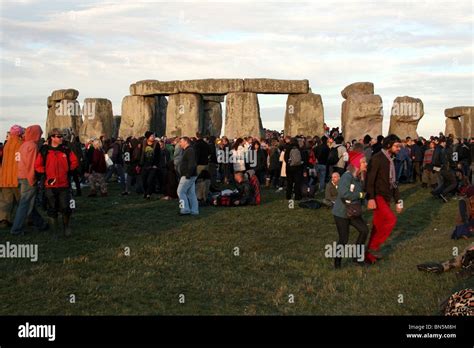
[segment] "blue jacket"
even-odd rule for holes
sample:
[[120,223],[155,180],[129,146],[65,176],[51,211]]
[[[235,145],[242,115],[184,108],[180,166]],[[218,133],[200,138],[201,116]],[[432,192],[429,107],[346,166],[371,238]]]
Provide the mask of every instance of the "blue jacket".
[[[343,218],[347,218],[346,212],[346,208],[345,203],[341,200],[348,200],[352,202],[357,201],[361,199],[361,192],[363,192],[362,185],[361,181],[357,178],[353,176],[350,172],[346,171],[341,177],[338,186],[338,194],[334,205],[332,211],[333,215]],[[350,188],[351,184],[354,184],[354,190],[351,192]]]

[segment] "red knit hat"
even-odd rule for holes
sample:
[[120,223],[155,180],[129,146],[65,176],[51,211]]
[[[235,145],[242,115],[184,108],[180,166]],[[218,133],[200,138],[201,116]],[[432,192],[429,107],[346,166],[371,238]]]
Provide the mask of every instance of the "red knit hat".
[[349,154],[349,164],[353,166],[358,169],[360,169],[360,160],[364,157],[364,153],[354,151],[350,151]]

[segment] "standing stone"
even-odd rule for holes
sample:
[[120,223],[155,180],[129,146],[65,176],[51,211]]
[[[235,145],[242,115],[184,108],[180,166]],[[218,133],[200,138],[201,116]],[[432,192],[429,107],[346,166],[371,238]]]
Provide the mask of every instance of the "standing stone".
[[403,139],[409,136],[413,139],[419,138],[416,130],[417,126],[424,113],[423,102],[419,99],[405,96],[403,97],[398,97],[394,100],[391,112],[389,134],[395,134],[402,139]]
[[204,101],[204,116],[203,135],[219,137],[221,132],[222,124],[222,106],[220,102],[210,101]]
[[203,102],[200,94],[190,93],[181,93],[175,94],[169,96],[166,114],[166,137],[181,137],[183,136],[194,137],[197,132],[202,132],[203,120]]
[[125,139],[130,136],[139,137],[143,136],[147,130],[153,131],[152,127],[154,122],[156,109],[156,100],[154,96],[149,97],[141,96],[125,96],[122,101],[122,113],[119,136]]
[[52,95],[47,98],[47,105],[48,107],[46,125],[46,134],[49,134],[53,128],[68,129],[71,134],[78,135],[82,122],[82,111],[79,103],[76,99],[79,94],[78,90],[70,89],[66,89],[64,90],[57,90],[52,92]]
[[446,117],[445,122],[445,133],[443,133],[447,136],[452,135],[456,138],[461,138],[462,136],[462,126],[460,121],[459,118],[454,118]]
[[261,120],[258,99],[256,93],[246,92],[241,92],[239,93],[231,93],[227,94],[226,103],[225,132],[226,136],[230,139],[241,137],[250,136],[261,138],[264,134]]
[[374,95],[374,84],[371,82],[356,82],[346,86],[341,92],[341,94],[345,100],[346,99],[351,95],[358,94]]
[[306,94],[290,94],[288,97],[286,106],[284,134],[289,136],[304,135],[311,136],[315,135],[322,136],[324,133],[324,110],[322,100],[319,94],[308,93]]
[[446,122],[446,126],[445,135],[452,134],[457,138],[470,138],[474,136],[474,107],[470,106],[460,106],[447,109],[445,109]]
[[342,104],[342,110],[341,121],[343,134],[345,141],[351,141],[354,139],[361,139],[367,134],[374,138],[382,134],[383,107],[382,98],[378,95],[351,94]]
[[81,127],[79,134],[81,142],[85,143],[93,137],[98,138],[102,136],[109,140],[113,134],[114,123],[112,105],[110,100],[103,98],[85,98],[83,106],[84,122]]

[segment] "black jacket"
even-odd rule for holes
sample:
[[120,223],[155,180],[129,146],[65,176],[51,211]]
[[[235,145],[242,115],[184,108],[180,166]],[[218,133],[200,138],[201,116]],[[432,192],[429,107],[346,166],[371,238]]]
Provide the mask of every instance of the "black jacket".
[[209,163],[209,157],[211,153],[210,149],[209,144],[204,141],[203,139],[200,139],[195,142],[194,146],[196,157],[197,165],[208,165]]
[[151,164],[146,164],[145,161],[145,149],[148,145],[145,138],[143,142],[141,150],[140,162],[140,166],[154,166],[159,167],[160,163],[161,155],[161,150],[159,145],[156,141],[152,146],[154,151],[153,154],[153,158]]
[[366,190],[367,192],[367,199],[375,199],[375,196],[380,195],[389,203],[393,197],[395,201],[398,201],[400,196],[398,188],[392,189],[390,185],[390,162],[383,152],[380,151],[373,155],[368,165],[367,176],[366,180],[367,184]]
[[196,167],[197,166],[195,150],[192,146],[188,146],[184,151],[182,159],[180,164],[179,173],[187,178],[194,177],[192,176],[197,176],[197,172]]
[[327,144],[326,143],[322,143],[322,144],[315,147],[314,149],[314,153],[319,165],[326,165],[330,150]]

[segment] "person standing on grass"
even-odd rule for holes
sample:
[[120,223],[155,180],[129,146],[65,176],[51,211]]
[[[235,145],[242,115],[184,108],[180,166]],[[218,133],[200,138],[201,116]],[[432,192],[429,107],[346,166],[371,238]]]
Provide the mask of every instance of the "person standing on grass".
[[[367,168],[367,163],[363,154],[359,152],[354,152],[351,156],[347,170],[342,176],[339,181],[337,189],[337,196],[332,211],[336,225],[339,238],[338,245],[347,245],[349,238],[349,231],[351,225],[358,230],[359,234],[356,241],[357,249],[363,252],[369,231],[366,223],[361,215],[352,217],[348,217],[346,204],[360,202],[365,196],[363,189],[364,178]],[[336,257],[334,263],[336,269],[341,267],[342,258]],[[357,258],[352,259],[359,265],[364,263]],[[339,175],[335,171],[332,175]]]
[[9,135],[3,150],[2,166],[0,173],[0,228],[8,228],[12,226],[12,215],[14,208],[18,203],[20,199],[20,191],[18,187],[18,151],[23,142],[22,138],[24,133],[24,128],[18,125],[14,125],[10,129]]
[[286,165],[287,184],[286,195],[286,200],[291,200],[294,192],[295,200],[301,200],[302,196],[301,191],[301,187],[303,180],[303,158],[299,144],[297,139],[293,138],[290,143],[286,148],[284,157]]
[[161,157],[161,150],[159,144],[155,140],[155,136],[153,132],[147,130],[143,143],[140,162],[142,180],[144,191],[144,198],[150,200],[152,195],[155,190],[156,180],[158,173]]
[[179,182],[177,190],[178,197],[179,199],[180,215],[199,215],[199,206],[196,194],[195,184],[197,177],[197,164],[195,151],[191,144],[191,140],[187,137],[182,137],[179,143],[184,152],[180,165],[179,172],[181,176]]
[[94,139],[91,147],[89,150],[89,166],[87,174],[87,178],[91,186],[91,190],[88,197],[97,197],[97,190],[100,190],[101,196],[107,196],[107,184],[105,180],[105,177],[107,170],[105,159],[105,154],[102,148],[101,140],[97,139]]
[[62,213],[64,232],[65,236],[71,236],[70,217],[72,212],[70,204],[71,199],[70,184],[70,172],[76,169],[79,165],[77,157],[70,149],[63,145],[63,135],[59,129],[55,128],[52,131],[48,140],[48,145],[44,145],[40,150],[36,158],[35,165],[35,171],[44,175],[44,184],[47,203],[47,212],[50,219],[50,224],[56,237],[58,233],[58,212]]
[[11,231],[11,235],[19,235],[24,234],[23,228],[29,216],[30,216],[34,225],[38,230],[42,231],[47,229],[48,225],[36,209],[35,204],[35,200],[37,192],[37,182],[34,167],[35,162],[38,152],[39,142],[43,131],[39,125],[34,125],[27,128],[25,134],[25,141],[20,147],[18,152],[20,157],[18,163],[18,179],[20,187],[20,200]]
[[378,252],[382,244],[387,240],[396,224],[397,219],[390,207],[390,203],[393,198],[396,202],[396,213],[402,213],[403,203],[400,199],[399,189],[396,180],[396,174],[394,158],[400,150],[401,142],[397,135],[392,134],[383,139],[382,146],[382,150],[373,155],[368,167],[367,176],[367,185],[368,209],[373,210],[373,227],[370,238],[366,255],[366,261],[370,263],[375,263],[381,256]]

